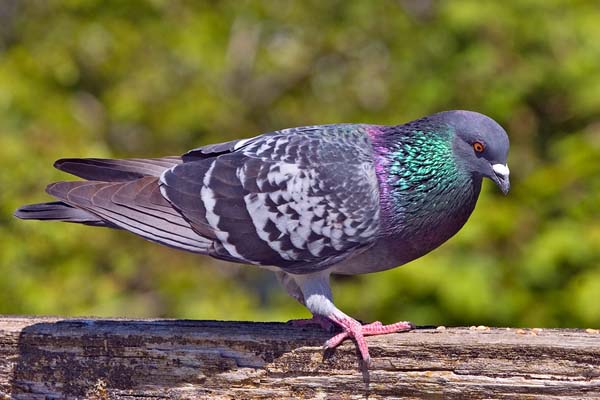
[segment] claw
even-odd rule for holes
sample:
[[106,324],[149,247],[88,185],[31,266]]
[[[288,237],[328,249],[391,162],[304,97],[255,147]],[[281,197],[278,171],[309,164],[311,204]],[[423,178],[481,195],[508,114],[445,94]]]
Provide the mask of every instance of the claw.
[[340,344],[348,337],[348,332],[342,332],[334,336],[325,342],[324,347],[324,349],[329,349],[337,347]]

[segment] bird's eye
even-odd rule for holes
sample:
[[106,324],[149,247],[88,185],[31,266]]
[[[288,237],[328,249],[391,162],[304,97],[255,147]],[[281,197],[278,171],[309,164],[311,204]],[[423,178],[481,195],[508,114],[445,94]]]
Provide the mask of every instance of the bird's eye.
[[473,143],[473,149],[478,153],[482,153],[485,149],[485,148],[484,144],[478,141]]

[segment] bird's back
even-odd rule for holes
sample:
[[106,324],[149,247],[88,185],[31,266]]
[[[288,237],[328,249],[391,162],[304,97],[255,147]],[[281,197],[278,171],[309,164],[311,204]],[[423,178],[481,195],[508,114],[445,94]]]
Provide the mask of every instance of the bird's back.
[[61,159],[54,165],[87,181],[60,182],[49,185],[48,192],[62,201],[22,207],[16,214],[20,218],[30,219],[51,219],[124,229],[158,243],[235,262],[278,266],[289,272],[306,273],[323,269],[371,246],[377,236],[379,227],[379,196],[370,140],[364,125],[323,125],[282,130],[247,139],[206,146],[190,151],[182,156],[159,159],[108,160],[104,159]]

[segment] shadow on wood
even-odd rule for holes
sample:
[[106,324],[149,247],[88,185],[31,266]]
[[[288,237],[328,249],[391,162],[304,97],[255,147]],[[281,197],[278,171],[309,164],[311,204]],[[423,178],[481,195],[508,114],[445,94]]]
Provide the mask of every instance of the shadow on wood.
[[130,320],[0,317],[0,395],[15,399],[74,398],[109,399],[172,398],[323,398],[432,397],[455,398],[535,398],[600,396],[600,333],[595,331],[571,330],[472,329],[464,328],[440,329],[418,329],[412,332],[368,338],[373,361],[368,386],[360,370],[355,345],[348,341],[327,358],[323,357],[322,345],[329,335],[316,328],[298,328],[279,323],[267,323],[167,320]]

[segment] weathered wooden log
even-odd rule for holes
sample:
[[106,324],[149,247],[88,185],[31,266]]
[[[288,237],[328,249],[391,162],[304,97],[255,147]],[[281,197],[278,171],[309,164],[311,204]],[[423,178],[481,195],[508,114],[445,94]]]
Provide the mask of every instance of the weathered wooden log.
[[436,398],[600,398],[600,332],[593,330],[477,328],[420,329],[407,333],[368,338],[373,364],[369,370],[361,368],[354,342],[347,341],[335,351],[324,354],[321,345],[330,336],[317,328],[299,328],[280,323],[262,323],[173,320],[73,319],[14,317],[0,317],[0,398],[29,399],[85,398],[90,399],[202,398],[221,399],[322,398],[344,399],[417,397]]

